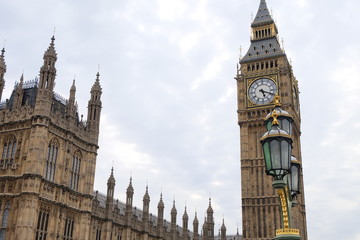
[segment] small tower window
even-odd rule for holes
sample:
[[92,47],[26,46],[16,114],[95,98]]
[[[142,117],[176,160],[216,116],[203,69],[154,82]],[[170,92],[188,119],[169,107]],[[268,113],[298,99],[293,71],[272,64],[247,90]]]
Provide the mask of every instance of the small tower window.
[[80,177],[80,171],[81,159],[81,155],[79,151],[78,151],[76,152],[75,153],[73,157],[72,166],[72,167],[70,171],[70,188],[76,191],[78,190],[78,185]]
[[36,235],[35,239],[38,240],[43,239],[45,240],[47,237],[47,231],[49,216],[49,209],[41,208],[39,213],[38,218],[37,228]]
[[64,236],[63,240],[71,240],[73,239],[72,235],[73,237],[74,223],[74,218],[72,217],[67,217],[65,221],[64,232]]
[[7,203],[3,212],[3,213],[1,221],[0,236],[0,240],[5,240],[6,235],[5,237],[7,231],[8,219],[10,208],[10,202],[7,202]]
[[56,139],[52,139],[54,140],[51,140],[48,146],[48,151],[45,168],[44,174],[44,178],[50,181],[54,181],[54,177],[55,173],[56,165],[57,158],[59,145]]
[[16,150],[17,145],[15,136],[13,135],[9,135],[11,136],[6,137],[4,141],[2,158],[1,161],[1,165],[4,166],[11,165],[15,156]]

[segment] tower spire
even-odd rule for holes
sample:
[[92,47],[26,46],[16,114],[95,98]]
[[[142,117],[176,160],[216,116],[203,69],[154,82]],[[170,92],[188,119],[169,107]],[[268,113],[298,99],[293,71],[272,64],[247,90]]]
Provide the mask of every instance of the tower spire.
[[73,117],[75,117],[76,113],[75,100],[76,89],[75,82],[75,77],[72,84],[72,85],[70,89],[70,93],[68,102],[67,111],[67,115]]
[[45,52],[43,57],[44,63],[43,61],[43,65],[40,70],[40,76],[39,89],[45,89],[51,91],[53,91],[55,83],[55,79],[56,73],[55,63],[57,59],[57,53],[56,53],[54,44],[55,38],[56,37],[52,36],[50,44],[48,48]]
[[258,10],[258,11],[252,23],[251,27],[255,27],[269,24],[274,23],[274,20],[273,20],[269,11],[265,0],[260,0],[260,4]]
[[95,82],[92,87],[90,93],[92,94],[88,103],[88,113],[87,122],[89,131],[93,132],[94,141],[97,145],[99,130],[100,116],[102,105],[101,97],[102,93],[102,88],[101,88],[99,76],[100,76],[99,72],[97,72]]
[[[251,25],[252,31],[251,41],[251,45],[249,49],[246,54],[242,57],[240,62],[241,64],[245,63],[258,61],[267,58],[272,58],[279,57],[284,55],[284,51],[282,49],[278,39],[278,30],[276,25],[270,13],[265,0],[260,0],[260,3],[258,11]],[[256,69],[251,70],[259,70],[256,66]]]
[[1,100],[2,94],[5,84],[4,76],[6,71],[6,66],[4,56],[5,50],[6,49],[2,48],[0,58],[0,102]]

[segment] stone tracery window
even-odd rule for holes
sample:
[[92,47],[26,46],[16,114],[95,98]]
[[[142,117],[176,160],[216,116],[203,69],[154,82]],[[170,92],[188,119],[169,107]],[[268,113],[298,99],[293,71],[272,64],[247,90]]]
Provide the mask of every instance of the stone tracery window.
[[37,229],[36,233],[35,240],[46,240],[47,238],[47,232],[49,217],[49,209],[45,208],[41,208],[38,217]]
[[56,166],[57,157],[58,153],[59,145],[58,141],[56,139],[52,139],[49,144],[48,147],[48,152],[46,161],[45,166],[44,175],[45,179],[52,181],[54,181],[55,172]]
[[8,223],[8,219],[10,208],[10,202],[7,202],[7,203],[3,211],[2,218],[1,217],[2,222],[1,220],[0,231],[0,240],[5,240],[5,237]]
[[71,240],[73,239],[74,223],[74,218],[72,216],[68,216],[66,219],[64,229],[64,233],[63,240]]
[[16,137],[13,135],[9,135],[4,139],[3,146],[3,151],[1,160],[0,164],[4,166],[11,165],[15,156],[17,144],[16,141]]
[[72,165],[72,167],[70,173],[71,174],[70,179],[70,188],[77,191],[78,190],[78,186],[80,175],[81,156],[81,155],[80,151],[76,151],[73,156]]

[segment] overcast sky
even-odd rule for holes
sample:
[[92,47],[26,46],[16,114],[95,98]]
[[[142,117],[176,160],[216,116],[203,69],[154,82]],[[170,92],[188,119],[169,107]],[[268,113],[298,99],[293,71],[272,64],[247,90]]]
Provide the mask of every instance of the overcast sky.
[[[175,195],[179,226],[186,203],[191,223],[196,208],[201,224],[208,204],[208,196],[212,197],[217,231],[224,215],[229,235],[236,233],[237,222],[241,231],[239,136],[236,112],[236,83],[234,79],[240,46],[246,51],[250,43],[251,13],[256,14],[260,0],[106,0],[102,1],[40,0],[0,1],[0,44],[5,40],[7,72],[4,99],[8,96],[23,72],[26,80],[34,79],[38,75],[44,52],[48,46],[55,27],[55,45],[58,55],[55,91],[68,99],[71,83],[75,76],[80,114],[86,115],[89,93],[100,63],[100,77],[103,90],[101,128],[95,186],[101,192],[106,193],[106,182],[113,163],[116,177],[116,197],[123,201],[131,173],[135,190],[134,204],[142,209],[142,199],[147,181],[151,198],[151,211],[156,215],[161,188],[165,203],[166,219],[170,219],[170,209]],[[302,147],[307,218],[309,239],[360,239],[360,230],[357,226],[360,213],[360,40],[360,2],[356,0],[333,1],[323,0],[267,0],[268,7],[272,10],[288,57],[292,59],[294,72],[299,81],[302,119]]]

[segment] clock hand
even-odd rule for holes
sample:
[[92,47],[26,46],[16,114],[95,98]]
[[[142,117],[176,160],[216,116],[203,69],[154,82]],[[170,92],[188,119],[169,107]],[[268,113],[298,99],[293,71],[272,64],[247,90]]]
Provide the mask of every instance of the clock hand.
[[264,97],[267,97],[265,95],[265,91],[262,89],[258,90],[263,94]]
[[[271,95],[276,95],[274,93],[271,93],[271,92],[265,91],[261,89],[260,91],[264,94],[264,93],[267,93]],[[261,90],[262,90],[262,91]]]

